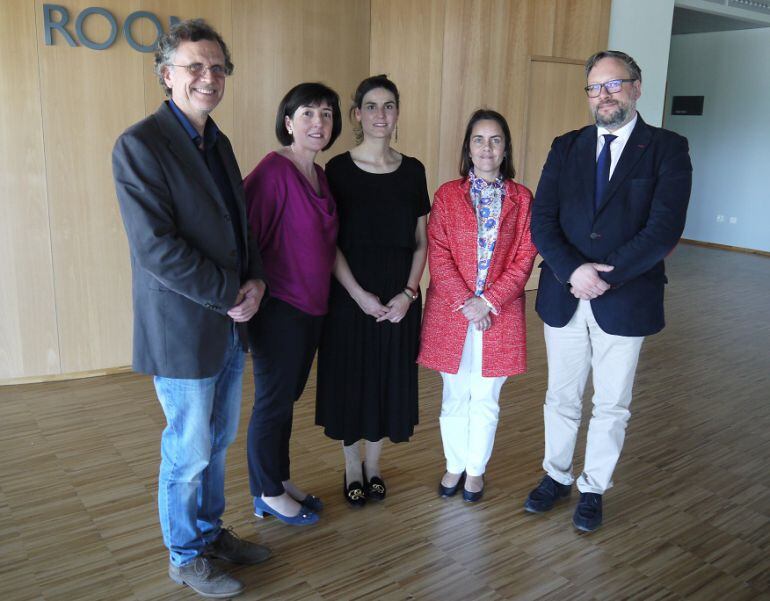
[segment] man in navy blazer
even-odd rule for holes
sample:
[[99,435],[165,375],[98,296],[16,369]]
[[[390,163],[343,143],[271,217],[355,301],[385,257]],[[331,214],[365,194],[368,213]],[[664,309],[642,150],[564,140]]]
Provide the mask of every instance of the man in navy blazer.
[[208,115],[222,100],[226,79],[233,67],[227,47],[218,33],[201,20],[178,22],[159,42],[154,68],[169,99],[152,115],[129,128],[118,138],[112,155],[116,190],[131,253],[134,320],[133,369],[154,376],[154,385],[168,425],[162,434],[158,500],[161,529],[170,556],[169,577],[207,597],[231,597],[243,591],[242,582],[221,571],[209,558],[252,564],[268,559],[270,552],[265,547],[244,541],[222,526],[226,450],[237,434],[242,396],[243,345],[245,324],[257,311],[265,288],[257,243],[248,234],[242,178],[229,141]]
[[641,70],[631,56],[619,51],[602,51],[586,61],[586,93],[595,124],[554,139],[536,192],[531,225],[532,237],[543,259],[535,308],[543,320],[548,359],[548,388],[544,404],[545,450],[543,465],[546,475],[525,501],[525,510],[535,513],[546,511],[571,493],[573,456],[581,415],[582,397],[589,370],[593,371],[593,413],[588,429],[584,467],[576,483],[581,495],[572,520],[576,529],[593,532],[602,522],[602,494],[612,486],[612,475],[622,450],[637,362],[644,337],[664,328],[663,298],[666,281],[664,258],[676,246],[684,227],[691,186],[691,168],[687,140],[675,133],[646,124],[636,110],[636,102],[641,94]]

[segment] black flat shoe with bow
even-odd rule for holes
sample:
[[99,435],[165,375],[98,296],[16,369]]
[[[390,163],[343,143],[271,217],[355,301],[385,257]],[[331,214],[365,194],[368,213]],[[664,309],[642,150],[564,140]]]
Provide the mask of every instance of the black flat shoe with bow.
[[345,473],[344,480],[343,493],[347,502],[352,506],[361,507],[365,504],[367,499],[365,491],[361,483],[356,481],[348,484],[346,475]]
[[379,501],[384,500],[387,491],[384,481],[379,477],[375,476],[367,480],[365,475],[364,480],[365,493],[368,500]]
[[320,512],[323,508],[323,504],[320,498],[309,494],[307,494],[304,499],[298,501],[306,508],[316,513]]

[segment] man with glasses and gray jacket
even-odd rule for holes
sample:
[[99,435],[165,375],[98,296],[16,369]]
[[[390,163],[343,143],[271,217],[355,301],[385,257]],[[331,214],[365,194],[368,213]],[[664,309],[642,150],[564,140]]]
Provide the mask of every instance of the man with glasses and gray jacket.
[[134,319],[133,367],[136,371],[154,376],[154,386],[168,424],[162,434],[158,500],[163,539],[170,552],[169,577],[206,597],[228,598],[243,592],[243,583],[219,569],[211,558],[244,564],[256,564],[270,557],[268,548],[242,540],[222,526],[226,450],[236,436],[241,406],[246,322],[256,313],[265,290],[258,247],[248,232],[241,175],[229,141],[209,116],[224,95],[226,77],[234,70],[227,47],[218,33],[200,19],[177,23],[159,42],[155,58],[155,70],[169,99],[153,114],[126,130],[117,140],[113,153],[113,169],[117,195],[131,253]]

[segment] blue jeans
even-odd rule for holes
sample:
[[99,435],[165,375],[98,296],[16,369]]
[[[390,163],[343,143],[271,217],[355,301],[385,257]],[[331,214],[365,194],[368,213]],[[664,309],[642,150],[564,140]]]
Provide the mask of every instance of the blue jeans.
[[154,384],[168,424],[162,433],[158,497],[160,521],[164,542],[170,552],[170,563],[179,566],[188,563],[203,552],[204,548],[218,536],[225,506],[224,487],[226,450],[236,437],[242,397],[242,376],[244,356],[234,328],[233,337],[222,368],[215,376],[201,379],[180,379],[155,376]]

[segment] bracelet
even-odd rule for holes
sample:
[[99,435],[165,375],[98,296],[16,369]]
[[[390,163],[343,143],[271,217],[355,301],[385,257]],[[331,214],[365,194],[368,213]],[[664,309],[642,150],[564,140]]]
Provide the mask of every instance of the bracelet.
[[414,302],[418,297],[418,293],[414,291],[410,288],[409,287],[405,287],[402,291],[407,297],[410,301],[410,302]]

